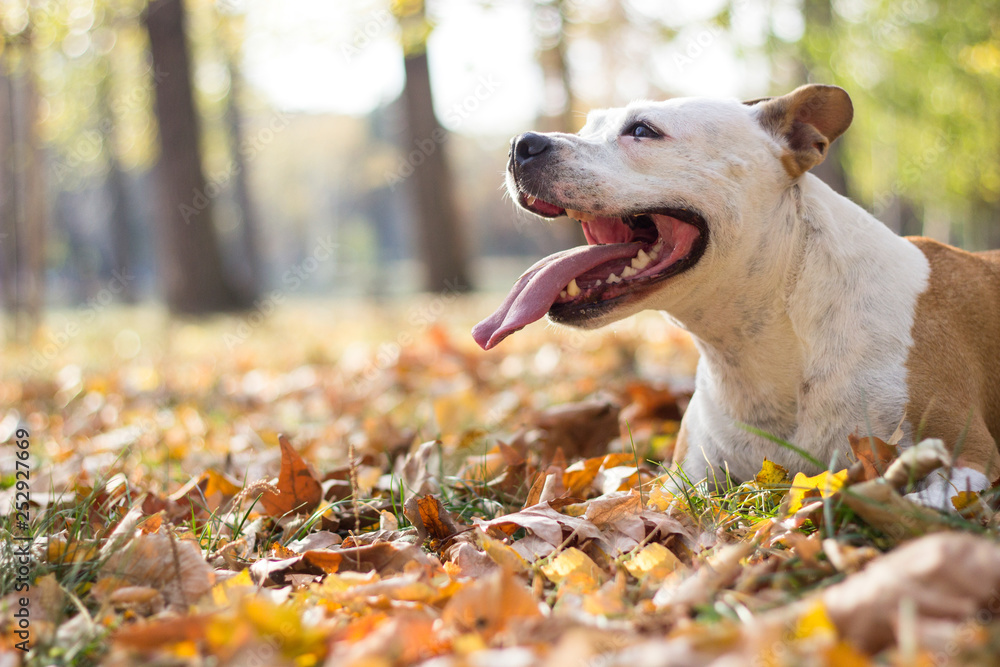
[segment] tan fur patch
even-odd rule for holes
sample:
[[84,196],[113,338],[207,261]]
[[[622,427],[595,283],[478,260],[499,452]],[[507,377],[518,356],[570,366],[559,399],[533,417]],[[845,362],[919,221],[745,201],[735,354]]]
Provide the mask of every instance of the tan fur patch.
[[929,259],[931,272],[927,289],[919,297],[911,333],[914,341],[907,362],[909,393],[907,410],[916,437],[938,437],[957,455],[957,464],[983,472],[991,482],[1000,476],[1000,454],[996,445],[1000,440],[1000,252],[969,253],[926,238],[909,238]]

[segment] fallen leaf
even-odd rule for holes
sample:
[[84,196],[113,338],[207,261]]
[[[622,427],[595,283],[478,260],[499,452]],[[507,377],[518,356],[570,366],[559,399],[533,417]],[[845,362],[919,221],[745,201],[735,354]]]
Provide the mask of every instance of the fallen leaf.
[[404,504],[404,514],[411,523],[416,528],[421,541],[429,538],[439,545],[462,530],[437,497],[428,495],[418,498],[413,496]]
[[980,497],[980,493],[969,491],[959,491],[957,494],[951,497],[951,502],[956,511],[962,512],[970,507],[973,508],[977,506]]
[[540,568],[542,572],[549,580],[558,585],[566,584],[578,592],[584,593],[596,590],[606,578],[604,573],[591,558],[574,546],[564,550]]
[[904,450],[889,466],[884,475],[887,482],[897,490],[902,490],[921,480],[938,468],[950,465],[951,459],[943,442],[939,439],[926,439],[914,446]]
[[905,538],[922,535],[932,531],[946,529],[948,525],[937,512],[899,495],[886,479],[879,478],[874,480],[851,486],[841,496],[842,501],[870,525],[882,531],[897,541]]
[[278,517],[295,513],[311,512],[323,500],[323,492],[321,484],[306,462],[301,457],[283,434],[278,436],[281,449],[281,468],[278,481],[276,486],[278,493],[266,489],[261,497],[261,504],[267,514]]
[[682,563],[672,552],[662,545],[657,543],[647,545],[632,555],[629,559],[624,562],[624,566],[629,573],[637,579],[642,580],[649,578],[653,580],[662,580],[665,576],[682,567]]
[[848,478],[848,472],[846,469],[835,473],[824,471],[814,477],[810,477],[798,472],[793,480],[788,495],[788,514],[794,514],[803,507],[804,501],[810,498],[827,498],[831,497],[844,487]]
[[117,577],[132,586],[148,587],[160,591],[168,605],[185,608],[196,603],[202,596],[210,591],[214,582],[214,573],[203,557],[201,550],[192,542],[177,539],[170,534],[140,534],[119,551],[111,555],[101,569],[102,575]]
[[783,467],[765,458],[762,464],[761,470],[757,474],[754,479],[758,486],[763,489],[787,489],[790,481],[788,470]]
[[917,620],[947,621],[955,630],[964,621],[995,601],[995,593],[1000,587],[1000,546],[991,540],[965,533],[942,532],[912,541],[870,563],[864,570],[825,590],[820,597],[830,617],[843,637],[867,652],[874,653],[894,645],[899,626],[901,603],[906,599],[914,606]]
[[436,440],[421,443],[414,451],[410,452],[396,468],[397,476],[401,479],[404,501],[413,496],[421,496],[440,493],[440,484],[436,476],[441,469],[440,454],[441,442]]
[[872,436],[861,438],[854,434],[850,434],[848,438],[850,446],[854,455],[862,465],[863,473],[860,481],[868,481],[883,475],[890,464],[897,456],[897,448],[876,437]]
[[542,612],[532,593],[516,575],[499,568],[493,573],[464,587],[453,596],[442,612],[442,619],[445,625],[460,633],[477,633],[488,643],[495,636],[507,630],[512,623],[542,616]]

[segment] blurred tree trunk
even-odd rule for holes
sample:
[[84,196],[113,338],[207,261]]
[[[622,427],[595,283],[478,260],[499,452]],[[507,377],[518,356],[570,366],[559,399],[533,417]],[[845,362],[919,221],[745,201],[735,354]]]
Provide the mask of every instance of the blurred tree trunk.
[[[107,71],[105,76],[100,78],[97,99],[101,134],[108,170],[105,180],[105,188],[110,201],[109,214],[109,228],[111,239],[112,261],[115,269],[124,277],[133,276],[134,263],[133,258],[135,236],[132,227],[127,204],[127,194],[124,174],[116,150],[117,144],[115,134],[116,120],[112,111],[111,96],[111,62],[106,62]],[[122,280],[121,300],[126,303],[135,303],[136,287],[134,279]]]
[[[8,63],[5,55],[0,55],[0,281],[4,310],[8,315],[12,329],[16,318],[17,307],[16,200],[16,188],[14,184],[13,159],[13,98],[12,81],[8,73]],[[6,334],[15,335],[12,330]]]
[[199,150],[199,124],[194,105],[185,28],[185,14],[182,0],[151,0],[143,18],[148,32],[155,80],[155,110],[159,126],[160,158],[157,166],[162,200],[158,212],[160,268],[165,287],[167,304],[173,313],[197,314],[241,308],[249,305],[249,301],[235,289],[225,275],[216,231],[213,225],[211,201],[206,192]]
[[3,159],[0,189],[3,199],[0,209],[3,219],[0,229],[0,245],[3,249],[3,295],[8,314],[13,318],[12,337],[25,342],[40,324],[44,299],[46,204],[44,181],[44,156],[35,130],[38,96],[34,85],[30,26],[16,38],[10,41],[0,62],[3,73],[3,89],[0,116],[4,127],[0,132],[0,155]]
[[234,199],[240,216],[240,238],[242,262],[237,265],[241,267],[241,273],[235,276],[242,294],[249,295],[250,300],[256,297],[261,283],[260,255],[257,242],[258,224],[255,205],[250,195],[248,184],[247,164],[241,149],[243,138],[244,124],[242,112],[239,106],[239,93],[242,83],[241,74],[232,53],[228,55],[228,66],[230,77],[230,88],[227,99],[226,118],[233,172]]
[[426,47],[431,25],[426,20],[423,1],[404,3],[394,3],[393,7],[402,28],[406,80],[402,96],[407,117],[407,161],[414,171],[408,178],[418,227],[416,235],[425,271],[424,286],[427,291],[465,291],[470,289],[467,250],[453,197],[452,178],[445,151],[446,133],[434,114]]

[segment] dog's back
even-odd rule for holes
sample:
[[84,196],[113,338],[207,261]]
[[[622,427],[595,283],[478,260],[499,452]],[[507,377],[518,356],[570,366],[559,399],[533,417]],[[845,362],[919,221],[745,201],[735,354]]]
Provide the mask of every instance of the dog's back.
[[909,238],[929,259],[932,277],[925,292],[919,297],[912,330],[913,344],[907,363],[910,400],[906,411],[912,423],[933,425],[933,432],[923,433],[955,444],[959,463],[984,471],[991,482],[1000,477],[1000,454],[996,445],[1000,440],[1000,250],[975,253],[966,252],[926,238]]

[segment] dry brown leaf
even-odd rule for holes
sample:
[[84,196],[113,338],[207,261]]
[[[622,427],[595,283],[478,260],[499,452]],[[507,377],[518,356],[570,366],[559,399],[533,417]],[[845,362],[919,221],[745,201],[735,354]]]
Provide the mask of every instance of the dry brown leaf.
[[601,397],[579,402],[560,405],[549,409],[536,416],[535,425],[542,432],[540,445],[543,460],[553,460],[557,449],[561,449],[566,457],[571,459],[592,457],[606,452],[608,444],[619,435],[618,416],[621,407],[614,399]]
[[733,582],[742,569],[742,561],[753,553],[755,546],[747,541],[720,547],[708,558],[700,563],[692,575],[682,579],[669,578],[657,592],[653,599],[654,604],[661,608],[672,606],[690,607],[706,603],[717,591]]
[[1000,547],[991,540],[965,533],[943,532],[915,540],[872,562],[862,571],[827,589],[820,597],[842,636],[866,651],[873,653],[894,645],[899,627],[901,603],[906,600],[915,607],[918,622],[924,620],[948,621],[954,630],[966,619],[987,607],[1000,587]]
[[515,513],[506,515],[488,521],[474,519],[475,523],[485,531],[496,528],[510,535],[519,527],[524,528],[537,537],[554,546],[559,546],[574,533],[577,539],[595,539],[600,537],[600,531],[594,524],[587,520],[562,514],[556,511],[548,501]]
[[140,534],[119,551],[111,555],[101,570],[102,574],[120,579],[132,586],[143,586],[153,588],[161,592],[167,604],[184,608],[196,603],[214,584],[214,573],[203,557],[201,550],[192,542],[179,540],[168,534]]
[[440,455],[440,441],[432,440],[420,444],[415,451],[410,452],[401,463],[396,466],[396,473],[402,481],[404,501],[416,496],[440,493],[440,484],[436,477],[441,468]]
[[411,523],[416,528],[421,541],[429,538],[439,545],[462,530],[451,515],[444,507],[439,499],[434,496],[427,495],[419,498],[411,497],[404,505],[404,514]]
[[889,444],[879,438],[872,436],[861,438],[854,434],[850,434],[848,438],[852,452],[862,465],[863,473],[859,481],[866,481],[874,479],[884,474],[889,465],[898,456],[897,447]]
[[942,440],[936,439],[926,439],[914,446],[904,450],[889,466],[884,475],[887,482],[896,490],[901,490],[913,483],[921,480],[938,468],[950,465],[951,458]]
[[[402,542],[382,542],[374,544],[342,549],[336,552],[341,558],[338,571],[343,572],[347,571],[364,572],[374,571],[384,576],[404,571],[410,563],[420,566],[431,566],[435,563],[420,547],[413,544]],[[304,556],[311,559],[311,555],[317,552],[307,552]]]
[[635,518],[638,523],[642,525],[641,519],[637,517],[643,510],[640,494],[633,491],[617,492],[598,497],[587,502],[584,518],[592,522],[600,528],[619,523],[624,519]]
[[279,517],[294,513],[306,513],[311,511],[323,500],[323,492],[321,484],[309,466],[292,446],[285,435],[278,435],[281,452],[281,468],[277,485],[278,494],[266,489],[260,499],[261,505],[268,515]]
[[948,524],[942,520],[940,514],[899,495],[885,479],[876,479],[871,481],[853,485],[841,493],[842,501],[870,525],[882,531],[897,540],[948,528]]

